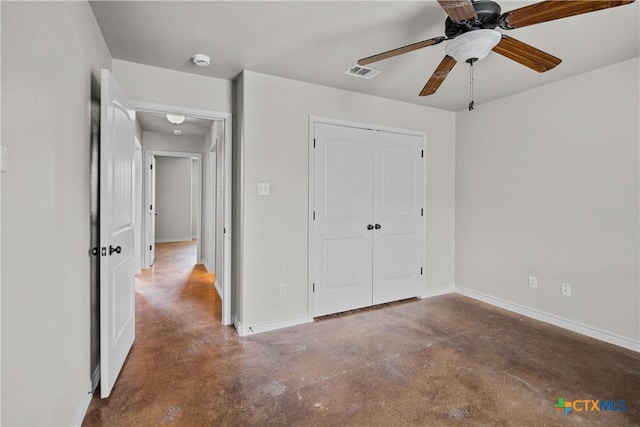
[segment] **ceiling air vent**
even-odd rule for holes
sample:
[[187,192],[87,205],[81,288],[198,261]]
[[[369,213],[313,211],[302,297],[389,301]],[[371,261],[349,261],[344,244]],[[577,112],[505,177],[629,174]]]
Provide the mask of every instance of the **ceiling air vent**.
[[345,74],[361,78],[367,79],[371,79],[381,73],[381,71],[359,65],[354,65],[345,72]]

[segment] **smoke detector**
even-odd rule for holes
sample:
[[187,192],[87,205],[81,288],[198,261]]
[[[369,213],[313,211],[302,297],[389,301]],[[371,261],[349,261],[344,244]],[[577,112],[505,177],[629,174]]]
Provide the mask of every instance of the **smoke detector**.
[[174,135],[178,136],[182,136],[183,135],[183,131],[181,130],[176,129],[174,130],[173,131]]
[[202,54],[196,54],[191,57],[193,63],[197,66],[201,67],[205,67],[210,65],[211,60],[209,56]]

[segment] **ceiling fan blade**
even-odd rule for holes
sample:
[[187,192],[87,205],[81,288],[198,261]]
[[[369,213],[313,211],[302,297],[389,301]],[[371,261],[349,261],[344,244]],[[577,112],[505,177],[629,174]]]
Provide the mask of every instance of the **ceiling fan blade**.
[[426,47],[434,45],[440,43],[446,39],[445,37],[441,36],[415,43],[391,50],[378,54],[361,59],[357,62],[359,66],[360,65],[365,65],[382,60],[386,59],[406,53]]
[[456,63],[455,59],[447,55],[446,55],[436,69],[418,96],[427,96],[435,93],[449,73],[452,70]]
[[438,2],[447,14],[453,21],[457,21],[459,22],[471,19],[476,19],[477,15],[471,0],[438,0]]
[[562,60],[556,57],[509,36],[503,35],[501,40],[492,50],[529,68],[541,73],[550,70],[562,62]]
[[623,5],[632,3],[636,0],[548,0],[519,8],[503,14],[499,19],[499,26],[503,29],[509,29],[520,28],[540,23],[572,16],[591,12]]

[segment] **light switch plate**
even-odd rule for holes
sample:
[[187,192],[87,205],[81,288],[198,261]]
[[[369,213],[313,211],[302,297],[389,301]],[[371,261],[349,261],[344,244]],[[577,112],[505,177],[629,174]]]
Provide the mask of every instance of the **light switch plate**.
[[260,182],[257,185],[257,194],[261,196],[265,196],[270,194],[270,183]]

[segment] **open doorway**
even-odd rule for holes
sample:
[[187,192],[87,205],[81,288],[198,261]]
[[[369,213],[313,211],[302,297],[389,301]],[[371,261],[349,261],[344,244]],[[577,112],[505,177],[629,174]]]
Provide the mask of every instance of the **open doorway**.
[[[162,151],[145,148],[145,157],[147,166],[145,170],[142,210],[145,221],[142,232],[144,268],[151,268],[155,259],[156,243],[185,242],[195,242],[194,264],[203,264],[211,273],[215,272],[215,254],[209,254],[205,249],[207,239],[216,240],[215,225],[208,233],[202,225],[204,206],[203,201],[207,199],[203,189],[203,179],[202,154],[194,152]],[[145,147],[152,147],[157,133],[149,131],[143,131],[143,138],[151,142]],[[215,180],[212,185],[215,189]]]
[[[202,265],[210,273],[215,273],[215,287],[222,302],[222,324],[231,324],[231,288],[230,277],[231,255],[231,114],[218,112],[142,102],[137,102],[136,107],[137,123],[136,132],[142,146],[140,198],[140,245],[139,250],[142,268],[149,268],[153,263],[155,243],[184,241],[195,236],[197,251],[195,262]],[[183,196],[172,204],[170,194],[168,203],[158,199],[158,195],[165,197],[171,192]],[[161,174],[168,171],[170,175],[158,179],[157,172]],[[179,213],[173,209],[178,205],[182,207]],[[166,183],[170,183],[174,188],[167,189]],[[190,175],[184,175],[188,169]]]

